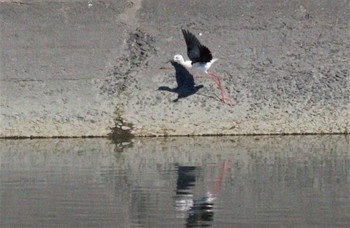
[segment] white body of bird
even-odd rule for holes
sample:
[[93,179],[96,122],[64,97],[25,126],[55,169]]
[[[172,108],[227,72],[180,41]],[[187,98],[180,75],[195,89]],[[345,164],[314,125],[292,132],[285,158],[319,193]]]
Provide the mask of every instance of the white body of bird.
[[218,59],[215,58],[213,59],[209,62],[204,63],[200,62],[195,62],[197,63],[192,64],[192,61],[188,60],[185,61],[182,55],[178,54],[174,56],[174,61],[180,64],[188,69],[192,69],[202,73],[208,74],[208,70],[214,62],[218,60]]

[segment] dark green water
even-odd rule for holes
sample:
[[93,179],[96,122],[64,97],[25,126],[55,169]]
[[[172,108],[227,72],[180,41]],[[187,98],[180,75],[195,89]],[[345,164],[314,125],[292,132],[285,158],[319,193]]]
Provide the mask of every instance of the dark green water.
[[282,136],[234,137],[160,138],[145,138],[116,143],[106,139],[46,139],[24,140],[0,140],[0,158],[1,168],[0,177],[1,227],[189,227],[202,226],[225,227],[350,227],[350,137],[343,135],[327,136]]

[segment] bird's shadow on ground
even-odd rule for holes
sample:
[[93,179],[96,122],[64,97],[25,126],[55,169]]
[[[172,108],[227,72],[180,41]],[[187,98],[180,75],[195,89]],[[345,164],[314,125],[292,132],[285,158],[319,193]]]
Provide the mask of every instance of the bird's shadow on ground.
[[175,69],[176,73],[176,78],[177,86],[176,88],[172,88],[165,86],[160,86],[157,90],[173,92],[178,94],[178,97],[172,102],[177,102],[178,100],[192,95],[199,91],[203,86],[204,85],[195,85],[194,78],[192,74],[183,66],[178,63],[171,61],[171,63]]

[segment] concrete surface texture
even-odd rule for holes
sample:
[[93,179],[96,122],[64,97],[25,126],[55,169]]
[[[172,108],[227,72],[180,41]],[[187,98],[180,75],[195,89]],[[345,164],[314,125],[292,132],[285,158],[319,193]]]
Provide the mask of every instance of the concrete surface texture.
[[[166,0],[162,1],[148,0],[119,1],[105,0],[76,1],[40,0],[20,1],[0,0],[0,92],[0,137],[27,136],[96,136],[132,134],[137,135],[191,135],[214,134],[339,133],[348,133],[350,128],[350,27],[350,4],[348,0],[266,1],[214,1],[192,1],[186,2]],[[205,77],[195,77],[195,82],[199,89],[182,97],[174,103],[180,90],[171,90],[177,86],[174,66],[165,62],[177,54],[186,55],[186,49],[180,28],[189,29],[207,46],[219,60],[210,68],[223,78],[223,84],[230,95],[236,102],[232,107],[219,101],[219,91],[211,80]]]

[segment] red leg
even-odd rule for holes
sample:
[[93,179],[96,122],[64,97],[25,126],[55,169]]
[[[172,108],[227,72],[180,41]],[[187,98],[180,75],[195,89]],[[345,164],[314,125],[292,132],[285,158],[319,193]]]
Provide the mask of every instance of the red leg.
[[227,100],[230,105],[233,105],[234,104],[234,100],[231,98],[229,96],[225,90],[224,89],[221,83],[220,78],[220,77],[212,73],[208,72],[208,76],[213,80],[220,90],[221,92],[221,99],[224,103],[225,98]]
[[214,196],[218,196],[221,191],[222,183],[223,183],[225,178],[226,178],[227,171],[229,170],[233,171],[234,164],[235,163],[231,160],[227,161],[222,161],[220,168],[220,172],[219,175],[214,182],[214,184],[211,191],[213,192]]
[[208,73],[208,76],[213,80],[220,90],[221,92],[221,100],[224,101],[223,89],[221,83],[220,79],[219,79],[210,73]]

